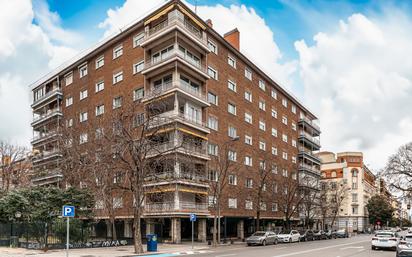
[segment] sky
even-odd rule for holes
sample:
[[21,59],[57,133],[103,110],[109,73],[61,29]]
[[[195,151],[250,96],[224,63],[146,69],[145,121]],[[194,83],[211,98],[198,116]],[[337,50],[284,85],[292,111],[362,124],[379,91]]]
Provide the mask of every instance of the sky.
[[[276,81],[294,95],[319,118],[322,131],[321,142],[323,151],[363,151],[366,164],[376,172],[384,166],[388,158],[400,146],[412,140],[412,57],[412,1],[357,1],[273,0],[269,1],[245,0],[187,0],[186,3],[204,19],[212,19],[215,28],[221,35],[237,26],[240,32],[240,50]],[[30,108],[31,98],[29,85],[44,75],[106,37],[118,32],[124,26],[139,19],[163,3],[165,0],[32,0],[0,0],[0,138],[18,144],[29,145],[32,134],[30,123],[32,116]]]

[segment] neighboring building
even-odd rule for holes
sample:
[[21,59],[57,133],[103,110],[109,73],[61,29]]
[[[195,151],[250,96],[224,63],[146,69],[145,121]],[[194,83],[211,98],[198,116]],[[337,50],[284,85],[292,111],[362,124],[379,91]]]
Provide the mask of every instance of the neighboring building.
[[10,190],[18,188],[25,188],[31,186],[31,177],[33,173],[32,164],[32,154],[28,154],[23,158],[16,159],[12,161],[11,159],[4,155],[0,161],[0,191],[6,190]]
[[335,154],[331,152],[321,152],[317,155],[322,159],[321,172],[321,187],[329,193],[332,189],[342,187],[342,191],[343,200],[341,205],[337,211],[336,219],[334,224],[330,224],[331,220],[329,217],[326,224],[336,228],[347,228],[349,232],[364,231],[369,227],[368,213],[366,205],[371,197],[377,193],[376,182],[376,177],[368,168],[364,163],[362,152],[344,152]]
[[[209,181],[205,178],[213,179],[213,174],[206,169],[210,154],[218,154],[217,146],[238,137],[243,149],[233,149],[232,158],[238,162],[245,162],[255,170],[263,166],[273,169],[269,180],[274,188],[280,176],[292,176],[303,181],[312,180],[306,186],[316,189],[318,184],[320,160],[313,152],[320,149],[319,136],[321,131],[314,120],[318,119],[296,99],[274,81],[239,51],[239,33],[236,29],[227,33],[223,37],[214,30],[210,21],[205,22],[180,1],[176,0],[167,3],[141,20],[122,30],[122,32],[101,44],[68,65],[50,74],[32,85],[34,101],[32,105],[34,117],[32,125],[34,133],[33,148],[40,153],[35,158],[33,164],[38,176],[33,182],[38,185],[62,185],[62,175],[59,171],[60,154],[58,145],[59,125],[73,126],[82,131],[99,110],[99,115],[109,115],[113,108],[121,107],[121,101],[134,101],[144,106],[147,102],[167,104],[163,115],[172,119],[172,129],[163,132],[176,139],[189,138],[199,143],[190,153],[171,153],[172,166],[176,174],[186,170],[180,160],[189,154],[194,157],[199,173],[194,177],[162,184],[163,199],[146,197],[145,214],[146,232],[155,232],[165,239],[178,243],[183,238],[189,238],[191,231],[188,214],[193,213],[198,215],[197,239],[204,241],[211,231],[211,214],[208,205],[211,200],[208,196]],[[243,238],[247,234],[253,232],[256,212],[253,207],[259,205],[249,201],[256,174],[237,171],[231,178],[224,195],[222,236]],[[260,203],[263,223],[282,223],[284,217],[277,206],[276,197],[272,196]],[[121,206],[131,206],[131,202],[119,203],[119,222],[125,231],[118,236],[130,236],[132,212],[123,211]],[[267,165],[262,160],[263,154],[268,154],[278,161]],[[80,138],[85,144],[92,138],[86,134]],[[277,166],[290,168],[277,171]]]

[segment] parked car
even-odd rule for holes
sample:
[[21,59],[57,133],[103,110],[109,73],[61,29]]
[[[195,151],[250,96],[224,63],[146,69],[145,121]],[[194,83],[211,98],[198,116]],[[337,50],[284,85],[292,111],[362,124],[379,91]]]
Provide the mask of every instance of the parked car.
[[303,241],[313,241],[314,239],[314,234],[312,230],[308,229],[309,230],[303,230],[299,232],[300,234],[300,239],[301,243]]
[[281,232],[277,235],[279,243],[280,242],[289,243],[295,242],[299,242],[300,239],[300,235],[298,231],[296,230],[286,230]]
[[349,236],[349,235],[346,229],[339,229],[341,230],[337,230],[336,233],[336,237],[339,238],[348,238]]
[[268,244],[277,244],[278,242],[277,236],[274,232],[268,231],[257,231],[251,236],[246,239],[246,242],[248,246],[255,245],[262,245],[264,246]]
[[328,239],[333,239],[331,238],[335,239],[337,238],[336,231],[329,230],[325,232],[326,235]]
[[397,246],[396,253],[396,257],[401,257],[412,256],[412,234],[410,233],[409,232],[406,236],[402,237]]
[[315,230],[314,233],[314,237],[316,240],[320,240],[327,239],[326,233],[322,230]]
[[371,249],[373,250],[385,248],[383,249],[389,249],[396,250],[399,240],[397,233],[389,231],[382,231],[376,233],[371,242]]

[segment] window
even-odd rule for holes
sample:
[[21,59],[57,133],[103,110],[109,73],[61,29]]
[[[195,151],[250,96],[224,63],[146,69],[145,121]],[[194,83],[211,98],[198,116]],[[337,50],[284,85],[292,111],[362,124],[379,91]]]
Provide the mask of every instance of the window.
[[287,125],[288,121],[287,122],[287,117],[286,116],[282,116],[282,123],[286,125]]
[[81,78],[87,75],[88,73],[88,71],[87,64],[84,65],[79,67],[79,74],[80,78]]
[[228,153],[228,159],[231,161],[236,161],[237,159],[237,152],[233,151],[234,150],[229,150]]
[[114,209],[122,208],[123,206],[123,198],[121,197],[113,197],[112,204]]
[[284,177],[288,177],[288,170],[284,169],[282,171],[282,176]]
[[352,207],[352,213],[354,214],[358,214],[358,207]]
[[358,197],[357,193],[353,193],[352,196],[352,202],[358,202]]
[[277,99],[277,94],[276,90],[272,89],[271,92],[271,96],[273,99]]
[[292,105],[291,109],[292,113],[296,114],[296,106],[294,105]]
[[96,93],[101,91],[104,90],[104,81],[100,81],[96,83],[95,86],[95,91]]
[[252,71],[250,69],[246,68],[245,69],[245,77],[249,79],[250,80],[252,80]]
[[228,177],[228,184],[231,185],[237,185],[237,176],[235,175],[230,174]]
[[291,174],[293,180],[297,180],[297,173],[296,172],[292,172],[292,176]]
[[228,103],[228,112],[234,115],[236,115],[236,106],[234,104]]
[[79,137],[79,144],[82,144],[87,142],[88,140],[88,134],[86,133],[81,133]]
[[133,37],[133,48],[138,47],[136,46],[141,46],[139,45],[143,42],[144,38],[144,33],[142,32],[138,34]]
[[214,196],[208,196],[208,203],[209,207],[212,207],[216,205],[217,201],[216,197]]
[[336,171],[332,171],[331,173],[331,177],[334,178],[338,177],[337,176],[337,175]]
[[234,127],[230,125],[229,124],[228,131],[228,136],[232,138],[236,138],[237,136],[237,129]]
[[237,208],[237,199],[235,198],[228,198],[228,207],[231,208]]
[[208,67],[208,75],[212,78],[216,80],[218,79],[218,72],[214,69],[209,66]]
[[208,92],[208,102],[215,105],[218,105],[218,97],[214,94],[210,92]]
[[244,97],[247,101],[252,102],[252,93],[248,91],[246,91],[245,90]]
[[95,68],[97,69],[103,66],[104,64],[104,57],[103,55],[99,57],[98,57],[95,62]]
[[70,97],[66,98],[66,107],[67,107],[73,104],[73,97]]
[[272,209],[271,207],[272,212],[274,212],[278,211],[278,204],[276,203],[272,203]]
[[277,193],[278,192],[278,188],[276,182],[274,182],[274,184],[272,186],[273,193]]
[[66,75],[65,76],[65,85],[67,86],[73,83],[73,74],[72,72]]
[[116,46],[113,50],[113,59],[115,59],[119,57],[123,54],[123,46],[121,45]]
[[73,125],[73,119],[71,118],[67,120],[66,121],[66,127],[72,127]]
[[265,90],[265,82],[261,80],[259,80],[259,88],[263,90],[264,92]]
[[95,138],[97,139],[101,139],[103,137],[104,133],[104,129],[102,128],[96,128],[95,133]]
[[236,59],[234,57],[228,56],[228,64],[234,68],[236,68]]
[[100,106],[96,106],[96,116],[98,116],[104,114],[104,105],[98,105]]
[[271,131],[272,136],[277,137],[278,135],[277,129],[276,128],[272,128]]
[[263,141],[259,141],[259,149],[265,151],[266,151],[266,143]]
[[210,40],[208,40],[208,47],[210,51],[216,54],[218,54],[218,52],[217,45],[213,42]]
[[218,146],[216,144],[208,143],[208,154],[211,155],[217,156],[218,154]]
[[259,129],[265,131],[266,129],[265,122],[261,120],[259,122]]
[[121,72],[116,72],[118,73],[113,74],[113,84],[115,84],[122,81],[123,79],[123,71],[119,71]]
[[272,147],[271,149],[271,153],[274,155],[277,155],[278,153],[278,151],[276,147]]
[[145,120],[145,116],[144,113],[139,113],[135,115],[134,122],[134,126],[136,127],[141,125],[144,124]]
[[144,96],[144,88],[137,88],[139,89],[135,89],[133,93],[133,101],[139,100],[143,98]]
[[248,124],[252,124],[252,114],[245,112],[245,122],[250,123]]
[[120,172],[115,172],[114,176],[113,177],[113,182],[114,184],[118,184],[122,183],[123,179],[123,174]]
[[287,103],[287,99],[283,98],[282,101],[282,105],[285,107],[287,107],[288,101]]
[[292,145],[293,147],[297,147],[297,141],[293,139],[292,140]]
[[282,134],[282,138],[283,142],[287,142],[286,143],[288,142],[288,136],[284,134]]
[[253,201],[249,200],[245,200],[245,209],[250,210],[254,209],[253,208]]
[[133,74],[135,74],[141,72],[144,68],[144,62],[143,60],[138,62],[134,64],[133,65]]
[[118,108],[122,106],[122,97],[120,96],[116,97],[113,99],[113,109],[114,109]]
[[276,164],[272,164],[271,167],[271,171],[273,174],[277,174],[278,172],[278,168]]
[[288,159],[288,154],[285,152],[282,153],[282,158],[286,160]]
[[87,98],[88,94],[87,88],[86,90],[80,91],[80,100],[82,100],[86,98]]
[[80,118],[80,122],[84,122],[88,120],[88,113],[86,112],[82,112],[81,114],[80,112],[79,120]]
[[267,208],[266,203],[264,202],[260,202],[260,210],[261,210],[265,211]]
[[236,83],[230,80],[228,80],[228,88],[233,91],[236,92]]
[[252,136],[246,135],[245,135],[245,143],[249,145],[252,145]]
[[271,110],[271,115],[273,118],[277,118],[277,110],[273,108]]
[[266,164],[265,160],[260,160],[259,163],[259,169],[262,170],[266,170]]
[[265,111],[265,101],[263,100],[259,100],[259,109]]
[[249,178],[247,179],[246,180],[246,187],[249,188],[253,188],[253,179]]
[[245,159],[244,164],[248,166],[253,166],[252,157],[250,156],[245,156]]
[[213,116],[209,116],[208,121],[208,126],[209,128],[214,130],[217,131],[218,129],[218,120],[217,118]]
[[296,123],[292,122],[291,125],[293,130],[296,131],[297,130],[297,126]]

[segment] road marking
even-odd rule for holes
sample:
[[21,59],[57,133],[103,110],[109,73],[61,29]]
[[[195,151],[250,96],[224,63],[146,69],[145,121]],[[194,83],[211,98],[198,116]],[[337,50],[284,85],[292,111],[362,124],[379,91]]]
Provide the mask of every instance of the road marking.
[[364,246],[358,246],[360,247],[355,246],[352,246],[348,247],[340,248],[340,250],[353,249],[364,249]]
[[353,245],[358,244],[364,242],[368,242],[371,240],[362,240],[364,241],[359,241],[355,242],[342,244],[338,245],[329,246],[313,249],[306,250],[302,251],[285,254],[272,256],[273,257],[283,257],[297,255],[313,252],[317,251],[322,250],[339,247],[340,246]]
[[217,255],[214,257],[224,257],[236,255],[237,254],[225,254],[221,255]]

